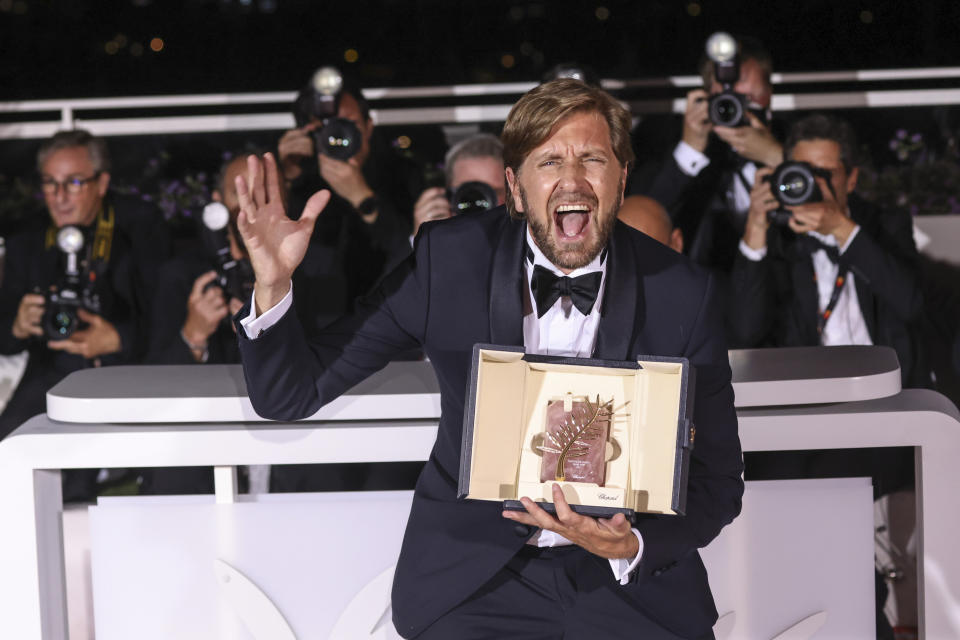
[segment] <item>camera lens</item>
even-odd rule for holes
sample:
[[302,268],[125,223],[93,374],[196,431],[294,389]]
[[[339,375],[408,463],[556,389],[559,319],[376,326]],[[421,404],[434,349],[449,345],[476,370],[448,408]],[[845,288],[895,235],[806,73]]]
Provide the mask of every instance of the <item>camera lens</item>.
[[733,127],[740,126],[744,119],[744,106],[737,96],[725,92],[714,96],[710,101],[709,106],[709,116],[711,121],[715,124],[720,126]]
[[497,197],[495,191],[487,183],[476,181],[470,181],[462,184],[456,189],[451,198],[451,206],[454,214],[472,213],[485,211],[497,206]]
[[77,328],[79,322],[75,308],[69,306],[59,305],[50,308],[46,315],[44,324],[46,333],[48,338],[53,340],[69,338]]
[[318,151],[330,157],[344,161],[348,160],[359,152],[362,139],[360,131],[354,122],[343,118],[330,118],[320,130],[314,132],[314,138]]
[[816,185],[812,172],[804,164],[794,163],[785,163],[775,175],[774,188],[774,194],[780,202],[786,205],[796,205],[810,201],[814,189]]

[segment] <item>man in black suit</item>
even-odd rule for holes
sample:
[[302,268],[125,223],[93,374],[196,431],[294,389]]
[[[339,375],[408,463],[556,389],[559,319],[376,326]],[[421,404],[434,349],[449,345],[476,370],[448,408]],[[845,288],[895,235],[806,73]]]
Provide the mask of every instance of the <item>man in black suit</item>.
[[[724,273],[730,272],[749,206],[749,196],[758,168],[776,166],[782,161],[782,147],[772,131],[769,119],[773,89],[771,84],[772,58],[760,42],[752,38],[741,38],[739,42],[739,79],[732,90],[746,96],[751,110],[746,113],[750,124],[737,127],[714,126],[708,115],[708,99],[722,90],[716,79],[714,63],[704,55],[699,65],[704,87],[688,91],[681,138],[666,156],[643,164],[632,177],[628,192],[647,195],[660,201],[668,210],[674,222],[687,240],[687,253],[696,262]],[[651,127],[641,127],[637,133],[642,145]]]
[[797,122],[791,129],[784,151],[787,159],[806,162],[826,173],[816,178],[823,200],[788,208],[791,213],[787,226],[770,224],[767,213],[779,207],[767,180],[772,170],[761,169],[751,195],[751,208],[731,277],[730,324],[737,342],[749,346],[792,346],[876,344],[894,347],[900,362],[904,386],[929,386],[929,376],[917,350],[916,326],[922,306],[917,251],[913,238],[911,217],[904,211],[885,211],[857,197],[854,192],[858,176],[855,133],[848,124],[832,116],[816,114]]
[[[169,252],[169,237],[158,211],[140,200],[109,194],[110,164],[105,142],[82,130],[59,132],[40,146],[37,160],[42,190],[50,218],[47,228],[11,237],[7,243],[6,272],[0,294],[0,352],[7,354],[29,350],[29,361],[23,377],[0,419],[0,438],[31,417],[45,410],[45,392],[70,372],[84,368],[137,362],[143,355],[149,330],[150,306],[158,268]],[[77,310],[80,326],[66,339],[52,339],[45,329],[44,313],[48,305],[44,294],[62,283],[68,260],[57,244],[58,231],[70,225],[80,230],[84,244],[76,254],[76,270],[79,281],[91,294],[100,310],[88,307]],[[92,476],[85,472],[68,473],[66,497],[92,497]]]
[[[717,615],[698,551],[740,512],[742,464],[728,361],[711,278],[670,249],[615,220],[630,160],[629,114],[605,92],[568,78],[543,84],[520,99],[509,115],[502,136],[510,196],[504,208],[422,225],[413,254],[361,303],[356,313],[309,337],[288,309],[293,297],[289,277],[307,246],[313,224],[330,195],[324,192],[313,195],[297,222],[287,218],[280,197],[274,160],[251,158],[247,179],[237,182],[243,208],[238,221],[257,276],[252,308],[238,314],[241,354],[250,397],[259,414],[288,421],[308,415],[384,365],[394,353],[418,346],[430,357],[440,386],[442,411],[436,443],[417,485],[393,587],[393,621],[404,638],[710,638]],[[527,352],[628,360],[642,353],[687,357],[696,369],[695,416],[697,435],[690,471],[686,516],[639,515],[633,527],[621,514],[601,520],[573,513],[555,486],[556,518],[524,497],[525,512],[505,512],[498,503],[456,500],[465,397],[474,343],[526,346]],[[587,279],[599,288],[574,300],[562,286],[578,286]],[[533,296],[550,288],[555,296]]]

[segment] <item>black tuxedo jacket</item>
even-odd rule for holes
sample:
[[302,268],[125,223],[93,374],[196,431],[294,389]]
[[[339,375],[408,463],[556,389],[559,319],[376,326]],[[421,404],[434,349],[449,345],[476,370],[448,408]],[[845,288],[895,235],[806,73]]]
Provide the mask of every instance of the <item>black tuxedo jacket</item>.
[[[423,225],[413,254],[360,303],[357,312],[308,337],[290,312],[253,341],[238,331],[248,390],[255,409],[266,417],[284,420],[303,418],[385,365],[394,353],[421,346],[435,368],[441,391],[442,412],[435,446],[417,485],[393,587],[393,619],[401,635],[414,636],[476,591],[518,552],[533,531],[502,518],[500,503],[456,500],[464,405],[474,343],[522,346],[525,222],[512,220],[502,208]],[[742,462],[728,361],[719,313],[713,301],[713,281],[683,257],[617,221],[609,246],[608,280],[594,356],[622,361],[643,354],[687,357],[697,370],[695,417],[697,436],[690,466],[687,516],[640,515],[636,524],[645,541],[642,560],[631,584],[617,588],[642,612],[683,637],[708,633],[717,616],[698,549],[711,541],[740,511]]]
[[[899,359],[904,387],[928,387],[930,383],[916,328],[920,318],[922,306],[918,253],[913,238],[911,217],[905,212],[883,210],[851,193],[848,203],[852,220],[861,226],[860,230],[840,259],[841,264],[846,264],[853,275],[859,305],[873,343],[894,348]],[[819,304],[811,254],[802,247],[791,230],[771,225],[768,235],[768,252],[763,260],[751,261],[738,252],[731,278],[730,328],[734,333],[733,339],[744,346],[813,346],[818,344],[817,323]]]

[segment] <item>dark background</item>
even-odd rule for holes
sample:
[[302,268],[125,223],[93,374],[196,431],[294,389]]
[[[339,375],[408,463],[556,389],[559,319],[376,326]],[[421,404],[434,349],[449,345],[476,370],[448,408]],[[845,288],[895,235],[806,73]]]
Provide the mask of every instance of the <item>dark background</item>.
[[[96,0],[0,0],[0,99],[9,100],[294,89],[321,63],[343,63],[348,48],[358,52],[352,66],[368,87],[534,80],[555,63],[574,59],[594,66],[602,77],[637,77],[692,73],[707,35],[719,29],[758,36],[772,48],[778,71],[937,66],[960,64],[960,5],[952,0],[807,0],[788,2],[734,0],[552,1],[548,2],[427,0]],[[163,39],[163,48],[156,53],[149,45],[154,38]]]
[[[0,0],[0,101],[235,92],[292,91],[303,85],[317,65],[338,64],[368,88],[541,80],[544,72],[559,62],[578,61],[592,66],[601,78],[632,79],[694,74],[707,35],[720,29],[760,38],[772,51],[777,72],[960,66],[960,2],[875,0],[769,2],[738,0],[607,0],[532,2],[504,0],[349,0]],[[225,151],[272,148],[280,134],[276,131],[211,134],[149,135],[109,137],[114,160],[114,184],[163,197],[178,216],[204,197]],[[850,109],[838,113],[854,122],[874,167],[903,164],[889,144],[899,128],[923,136],[921,152],[956,156],[960,110],[952,106],[885,109]],[[37,203],[34,159],[39,140],[0,140],[0,236],[18,227],[25,218],[44,220],[31,211]],[[404,151],[413,198],[421,186],[416,177],[441,160],[445,145],[439,127],[378,127],[376,145],[395,152],[401,136],[412,142]],[[913,82],[777,86],[777,92],[960,87],[960,80]],[[684,89],[646,89],[619,92],[622,99],[644,101],[682,96]],[[177,110],[155,113],[150,108],[98,114],[110,117],[176,116]],[[377,104],[383,108],[449,104],[449,98]],[[924,196],[918,210],[944,211],[944,198]],[[0,113],[2,122],[38,119],[38,114]],[[233,112],[263,110],[254,105],[232,107]],[[487,102],[504,103],[515,96],[486,98]],[[786,121],[803,114],[790,112],[779,115]],[[487,123],[484,128],[498,133],[498,123]]]

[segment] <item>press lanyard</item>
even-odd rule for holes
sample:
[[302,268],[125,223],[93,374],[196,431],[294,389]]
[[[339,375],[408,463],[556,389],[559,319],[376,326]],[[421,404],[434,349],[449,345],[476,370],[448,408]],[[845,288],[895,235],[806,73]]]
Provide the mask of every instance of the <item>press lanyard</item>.
[[[849,268],[845,265],[839,265],[839,270],[834,283],[834,287],[831,296],[827,305],[823,312],[818,314],[818,318],[817,333],[822,343],[822,334],[826,323],[834,311],[845,284]],[[816,281],[816,274],[814,274],[814,280]]]

